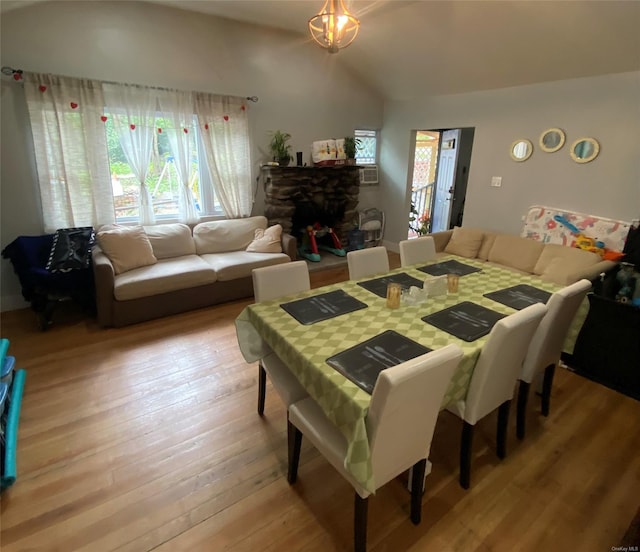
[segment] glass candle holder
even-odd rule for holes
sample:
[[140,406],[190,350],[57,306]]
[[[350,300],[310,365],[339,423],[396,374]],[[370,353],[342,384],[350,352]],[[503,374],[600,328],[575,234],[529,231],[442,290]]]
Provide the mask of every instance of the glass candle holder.
[[391,282],[387,285],[386,304],[387,308],[399,308],[401,299],[402,288],[400,284]]
[[449,293],[456,293],[458,292],[459,282],[459,275],[455,274],[448,274],[447,277],[447,288]]

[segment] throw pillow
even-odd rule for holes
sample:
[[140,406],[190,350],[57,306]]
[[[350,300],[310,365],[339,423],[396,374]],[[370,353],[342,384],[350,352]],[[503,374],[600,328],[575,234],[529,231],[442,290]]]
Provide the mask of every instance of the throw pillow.
[[279,223],[264,230],[262,229],[256,229],[255,232],[254,239],[245,250],[249,252],[276,253],[282,253],[281,241],[282,227]]
[[484,236],[484,232],[476,229],[468,229],[460,227],[455,227],[449,241],[444,250],[444,252],[469,258],[475,258],[482,244]]
[[97,237],[98,244],[113,264],[115,273],[119,274],[137,268],[150,265],[157,263],[157,258],[154,256],[151,244],[142,226],[112,226],[107,229],[102,230],[98,232]]

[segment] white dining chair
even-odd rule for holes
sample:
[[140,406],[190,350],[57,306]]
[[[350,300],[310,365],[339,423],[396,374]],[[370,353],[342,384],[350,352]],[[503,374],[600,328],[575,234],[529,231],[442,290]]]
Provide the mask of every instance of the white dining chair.
[[[258,268],[252,270],[254,294],[256,302],[268,301],[288,295],[310,290],[310,281],[308,267],[305,261],[295,261],[287,263]],[[258,405],[257,409],[260,416],[263,416],[266,393],[266,379],[267,373],[273,385],[287,407],[294,402],[306,397],[307,393],[297,379],[275,353],[272,352],[260,360],[258,367]]]
[[416,238],[399,241],[400,259],[401,267],[404,267],[434,260],[436,256],[435,242],[432,236],[424,236]]
[[[435,424],[442,401],[450,381],[463,355],[461,348],[453,344],[386,369],[380,373],[373,391],[366,421],[374,484],[376,490],[395,477],[412,467],[411,519],[414,524],[420,524],[423,482]],[[296,483],[302,435],[306,435],[311,442],[355,489],[354,522],[354,544],[357,552],[366,550],[367,510],[370,491],[366,489],[346,470],[344,465],[347,449],[347,441],[338,428],[330,421],[311,397],[291,405],[288,424],[289,452],[288,480],[290,484]]]
[[501,459],[506,456],[506,432],[511,401],[514,395],[515,385],[531,340],[547,309],[542,303],[537,303],[499,320],[492,329],[475,365],[466,398],[448,406],[447,410],[455,414],[463,420],[460,451],[460,485],[467,490],[470,485],[470,479],[473,433],[475,423],[498,408],[496,447],[497,456]]
[[571,324],[581,303],[592,286],[589,280],[583,279],[552,294],[547,304],[547,312],[534,335],[525,358],[519,378],[516,432],[518,438],[523,439],[525,435],[526,419],[526,413],[529,391],[532,382],[542,377],[542,388],[541,411],[544,416],[548,416],[549,412],[551,391],[556,365],[560,359],[564,343]]
[[390,268],[389,264],[389,260],[386,248],[383,245],[364,249],[351,251],[347,253],[347,257],[349,276],[351,280],[362,278],[375,274],[388,272]]

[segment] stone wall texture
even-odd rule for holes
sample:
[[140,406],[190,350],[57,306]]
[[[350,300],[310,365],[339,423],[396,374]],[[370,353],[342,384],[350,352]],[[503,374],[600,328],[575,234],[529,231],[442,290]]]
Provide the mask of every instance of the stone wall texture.
[[265,214],[269,225],[279,224],[283,227],[283,231],[299,238],[300,233],[308,225],[314,224],[317,220],[304,220],[303,214],[316,213],[321,223],[323,218],[331,220],[339,216],[333,227],[345,248],[348,242],[348,234],[354,227],[357,222],[357,210],[359,191],[359,171],[357,166],[345,166],[331,167],[262,167],[262,176],[265,193]]

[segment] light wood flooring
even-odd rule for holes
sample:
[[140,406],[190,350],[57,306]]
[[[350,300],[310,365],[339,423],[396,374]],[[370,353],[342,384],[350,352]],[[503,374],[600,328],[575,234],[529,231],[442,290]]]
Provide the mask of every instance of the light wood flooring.
[[[56,312],[53,327],[44,333],[37,330],[35,316],[28,310],[3,313],[0,335],[11,340],[10,352],[27,372],[18,443],[18,480],[1,495],[1,551],[91,551],[351,551],[353,492],[348,483],[304,440],[297,484],[286,483],[286,412],[269,383],[264,419],[257,416],[257,365],[245,363],[236,344],[234,320],[250,300],[243,300],[119,329],[103,329],[71,309]],[[370,499],[368,542],[371,551],[557,551],[606,552],[619,545],[638,508],[640,493],[640,403],[560,368],[557,373],[548,419],[530,409],[527,439],[517,442],[513,417],[510,421],[507,458],[500,462],[494,454],[496,415],[491,415],[479,423],[474,443],[471,490],[465,491],[457,484],[460,420],[445,412],[440,416],[432,447],[433,472],[427,479],[422,525],[413,526],[409,519],[409,498],[402,477],[389,483]],[[346,278],[346,268],[312,273],[314,287]]]

